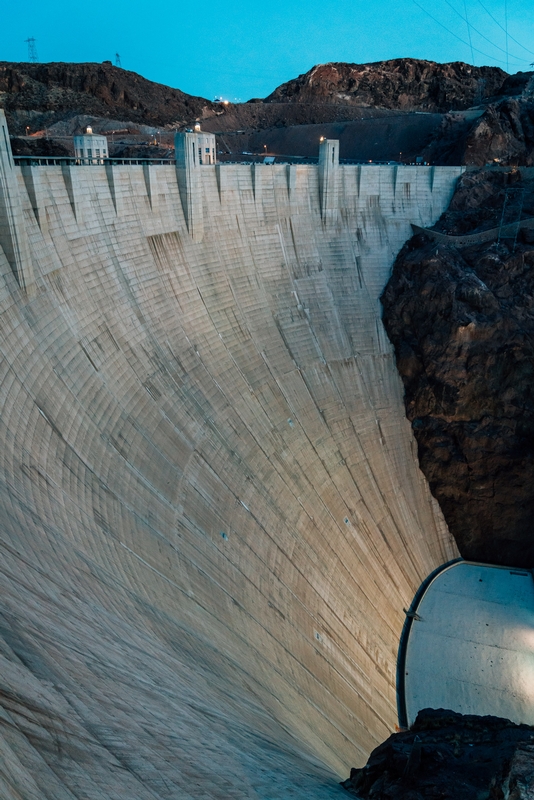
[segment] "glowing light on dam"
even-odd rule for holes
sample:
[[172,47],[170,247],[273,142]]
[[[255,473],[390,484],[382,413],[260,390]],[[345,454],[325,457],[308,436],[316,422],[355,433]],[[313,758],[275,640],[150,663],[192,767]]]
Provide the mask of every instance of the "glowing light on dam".
[[390,345],[382,326],[379,299],[396,253],[411,234],[410,223],[428,227],[447,206],[462,168],[340,166],[327,149],[319,166],[204,165],[191,176],[173,165],[15,166],[6,138],[0,138],[0,395],[1,689],[0,736],[2,797],[68,798],[241,797],[333,797],[340,791],[335,783],[393,730],[396,723],[395,661],[406,609],[423,578],[458,553],[421,473]]

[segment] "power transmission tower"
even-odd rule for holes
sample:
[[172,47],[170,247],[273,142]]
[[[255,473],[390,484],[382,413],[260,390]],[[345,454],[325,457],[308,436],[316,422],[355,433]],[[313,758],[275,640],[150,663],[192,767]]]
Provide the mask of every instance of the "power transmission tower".
[[36,39],[33,37],[29,37],[25,42],[28,46],[28,58],[29,62],[34,63],[38,63],[38,58],[36,46]]
[[122,67],[121,62],[120,54],[117,51],[115,54],[115,66],[120,67]]

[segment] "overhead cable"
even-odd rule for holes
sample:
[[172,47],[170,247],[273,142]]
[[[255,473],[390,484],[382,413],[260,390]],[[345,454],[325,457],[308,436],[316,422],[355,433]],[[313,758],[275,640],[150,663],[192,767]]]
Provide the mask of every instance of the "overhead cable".
[[[412,0],[412,2],[433,20],[437,24],[462,43],[469,47],[469,43],[462,39],[462,38],[452,31],[437,19],[416,0]],[[506,61],[497,58],[473,46],[473,50],[487,58],[502,64],[506,64]],[[519,59],[518,63],[525,64],[525,61]]]
[[526,47],[508,33],[507,29],[496,19],[488,9],[482,2],[482,0],[477,0],[483,9],[490,17],[493,21],[501,30],[505,32],[509,39],[526,51],[532,55],[534,55],[534,51],[533,51]]
[[507,0],[504,0],[505,22],[505,36],[506,52],[507,72],[508,70],[508,63],[509,59],[508,46],[508,17],[507,4]]
[[[467,10],[467,4],[466,0],[464,0],[465,21],[467,26],[468,38],[471,51],[471,57],[474,64],[474,54],[472,42],[471,31],[471,27],[468,19]],[[448,4],[452,7],[452,6],[449,2]]]
[[[471,29],[479,36],[484,39],[494,47],[507,55],[506,64],[509,60],[509,51],[503,48],[496,44],[491,40],[475,28],[468,20],[467,15],[466,0],[464,0],[464,5],[466,13],[465,17],[455,8],[449,0],[444,0],[447,4],[461,19],[467,23],[468,30]],[[520,63],[523,60],[518,56],[516,58]],[[471,43],[471,38],[469,35],[469,40]]]

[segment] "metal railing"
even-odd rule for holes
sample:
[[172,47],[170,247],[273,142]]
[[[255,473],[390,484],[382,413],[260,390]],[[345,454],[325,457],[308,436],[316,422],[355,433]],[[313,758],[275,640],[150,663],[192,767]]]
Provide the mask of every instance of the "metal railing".
[[176,164],[175,159],[165,158],[89,158],[85,159],[66,156],[44,156],[20,155],[13,157],[16,164],[20,166],[51,166],[49,165],[87,166],[120,165],[147,165]]
[[[66,165],[70,166],[143,165],[175,165],[177,161],[173,158],[89,158],[85,159],[68,156],[50,156],[18,155],[13,157],[16,164],[20,166],[37,166]],[[339,158],[339,166],[357,165],[362,166],[431,166],[427,163],[357,160]],[[315,165],[319,162],[317,157],[276,155],[273,163],[277,165],[285,164],[306,165]],[[263,165],[263,154],[250,154],[255,156],[255,160],[247,160],[236,154],[225,154],[225,158],[218,160],[217,164],[240,164],[244,165],[257,164]],[[511,169],[508,167],[490,167],[494,169]],[[229,160],[233,156],[234,160]]]

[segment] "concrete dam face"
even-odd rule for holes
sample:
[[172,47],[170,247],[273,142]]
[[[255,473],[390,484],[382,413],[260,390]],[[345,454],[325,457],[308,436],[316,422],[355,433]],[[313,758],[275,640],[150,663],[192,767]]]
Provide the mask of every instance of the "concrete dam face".
[[76,798],[300,798],[340,796],[337,783],[394,729],[397,720],[395,670],[404,614],[422,580],[458,553],[421,473],[391,346],[382,327],[379,298],[396,254],[410,234],[410,223],[430,226],[448,204],[461,168],[390,166],[339,166],[328,150],[320,166],[208,165],[186,175],[173,165],[17,166],[10,155],[5,122],[0,118],[0,320],[0,511],[2,612],[0,618],[0,797],[65,800]]

